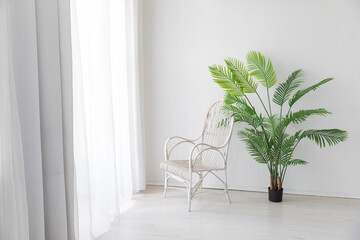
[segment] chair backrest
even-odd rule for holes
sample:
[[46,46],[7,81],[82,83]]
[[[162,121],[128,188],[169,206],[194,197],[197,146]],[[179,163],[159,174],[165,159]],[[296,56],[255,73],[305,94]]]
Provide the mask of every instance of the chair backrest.
[[[219,151],[223,153],[226,161],[227,158],[227,154],[232,132],[234,122],[233,117],[226,116],[223,111],[222,108],[224,104],[222,100],[219,100],[211,105],[206,116],[202,136],[202,142],[216,147],[222,147]],[[214,151],[206,151],[202,154],[201,161],[209,165],[218,166],[224,163]],[[203,147],[203,149],[207,147]]]
[[233,118],[225,115],[222,109],[224,104],[222,100],[219,100],[212,104],[209,109],[206,116],[202,136],[202,142],[214,146],[219,147],[227,145],[231,137],[233,126]]

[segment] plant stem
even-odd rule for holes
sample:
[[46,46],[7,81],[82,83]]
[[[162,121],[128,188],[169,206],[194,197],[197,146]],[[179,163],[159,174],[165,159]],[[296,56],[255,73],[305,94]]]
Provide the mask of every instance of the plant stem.
[[284,167],[283,171],[284,171],[282,175],[281,173],[281,182],[283,183],[284,182],[284,178],[286,173],[287,167]]
[[245,93],[244,96],[252,108],[254,108],[254,107],[247,96],[246,95]]
[[270,115],[272,115],[272,113],[270,101],[269,92],[269,88],[267,88],[267,94],[269,107]]
[[270,117],[270,116],[264,104],[264,103],[261,98],[257,92],[256,90],[255,92],[259,99],[268,117]]
[[274,180],[275,190],[277,190],[277,171],[278,173],[277,169],[278,171],[277,166],[275,166],[274,169],[275,169],[275,173],[273,174],[274,176],[273,175]]
[[289,114],[292,107],[289,107],[287,114],[288,115]]
[[[268,117],[270,117],[269,113],[266,108],[265,105],[257,91],[255,91],[255,92],[261,103]],[[274,169],[273,161],[270,161],[270,166],[268,166],[268,167],[270,174],[270,179],[274,178],[272,177]],[[275,173],[274,180],[271,180],[274,185],[276,191],[276,186],[277,186],[276,182],[277,178],[277,165],[275,166],[276,170]],[[265,130],[263,126],[261,126],[263,132],[268,146],[270,145]],[[270,115],[271,113],[271,108],[269,94],[268,88],[267,91],[269,105]],[[244,96],[250,105],[250,106],[254,108],[249,99],[246,95],[245,93]],[[270,151],[270,150],[271,149],[267,150]]]
[[[283,174],[282,172],[280,177],[282,184],[284,182],[285,174],[286,174],[287,166],[285,166],[283,170]],[[300,138],[299,142],[298,140],[293,149],[293,151],[294,151],[301,140]]]
[[[271,176],[273,171],[273,165],[271,160],[270,163],[270,167],[268,163],[267,165],[268,169],[270,173],[270,178],[271,180]],[[264,128],[265,127],[261,126],[262,131],[265,137],[266,142],[269,147],[269,142]],[[256,93],[264,108],[268,116],[269,116],[269,115],[265,106],[261,98],[258,94],[256,90],[255,93]],[[248,97],[247,97],[245,93],[244,96],[252,108],[254,108],[251,102]],[[256,128],[255,130],[257,131]]]

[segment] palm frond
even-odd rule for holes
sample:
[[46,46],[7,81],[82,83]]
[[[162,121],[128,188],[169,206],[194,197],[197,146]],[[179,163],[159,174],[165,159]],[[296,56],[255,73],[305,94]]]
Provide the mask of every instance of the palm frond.
[[346,140],[347,138],[347,132],[343,130],[337,129],[326,129],[316,130],[313,129],[309,130],[303,131],[301,135],[300,134],[300,139],[305,138],[307,138],[311,140],[316,142],[321,148],[326,146],[326,143],[330,146],[334,145]]
[[265,164],[269,161],[270,157],[268,154],[268,146],[264,140],[259,134],[255,134],[255,132],[250,130],[251,129],[246,129],[242,131],[238,131],[238,134],[239,138],[245,142],[248,150],[250,154],[258,163],[262,163]]
[[290,111],[280,122],[277,126],[276,131],[277,134],[280,134],[285,131],[288,126],[292,123],[297,124],[304,122],[307,118],[313,115],[324,116],[325,116],[332,113],[330,111],[329,113],[326,109],[322,108],[317,108],[319,109],[300,110],[296,112],[292,112]]
[[224,103],[227,104],[234,104],[238,102],[242,101],[242,98],[234,95],[227,91],[225,91],[224,99]]
[[261,84],[267,88],[271,88],[276,82],[277,81],[276,76],[271,60],[266,61],[265,57],[259,52],[254,51],[250,51],[247,55],[247,59],[248,69],[250,73],[251,76],[253,76],[258,79]]
[[239,85],[232,79],[230,70],[220,65],[211,65],[213,66],[209,66],[209,69],[213,78],[213,79],[219,86],[228,91],[232,94],[236,96],[244,96],[244,94],[242,90],[240,85]]
[[263,125],[264,123],[264,118],[261,113],[259,114],[258,114],[253,106],[249,106],[248,101],[244,99],[246,98],[240,97],[234,96],[234,95],[227,91],[225,91],[224,102],[223,111],[224,109],[225,114],[229,116],[234,117],[234,122],[243,122],[247,123],[255,128],[257,128]]
[[300,135],[302,131],[300,130],[295,133],[295,134],[291,136],[286,136],[284,133],[284,137],[282,142],[281,143],[281,157],[280,161],[283,162],[289,161],[292,158],[294,150],[295,150],[297,142],[299,141],[299,135]]
[[304,165],[308,164],[308,162],[304,160],[298,159],[294,159],[290,160],[286,162],[286,166],[290,165],[294,166],[299,165]]
[[307,118],[313,115],[324,116],[331,114],[332,113],[323,108],[317,108],[319,109],[301,110],[294,112],[295,113],[290,112],[289,117],[292,122],[296,124],[304,122]]
[[230,104],[235,105],[242,109],[244,109],[248,111],[250,115],[256,114],[255,110],[254,108],[249,106],[247,101],[242,97],[235,96],[229,92],[227,90],[224,99],[224,103],[226,104]]
[[289,99],[291,93],[298,87],[299,87],[302,82],[303,81],[299,79],[299,77],[301,73],[301,69],[299,69],[290,74],[286,82],[282,83],[276,88],[273,98],[273,102],[278,105],[281,106]]
[[305,89],[297,91],[289,101],[289,106],[292,107],[295,103],[296,102],[302,97],[306,94],[311,91],[315,91],[317,88],[326,83],[334,79],[332,78],[329,78],[325,79],[316,84],[313,85]]
[[258,84],[253,80],[248,71],[242,62],[234,58],[228,58],[224,60],[228,68],[232,73],[233,75],[233,79],[241,86],[244,93],[255,93],[257,89]]
[[265,130],[271,138],[275,139],[278,134],[277,129],[278,129],[279,119],[278,115],[274,114],[269,117],[265,119],[264,123],[263,127],[264,125]]
[[224,104],[223,108],[225,111],[229,111],[233,113],[237,113],[246,114],[252,117],[254,114],[254,109],[250,107],[244,102],[240,101],[235,104]]
[[293,135],[289,137],[285,137],[282,142],[281,147],[281,154],[282,160],[290,160],[292,157],[293,152],[297,141],[298,141],[298,137],[301,132],[300,130]]
[[279,125],[279,128],[283,128],[288,126],[291,122],[292,123],[298,124],[303,122],[309,117],[315,115],[321,116],[325,116],[329,114],[331,114],[332,113],[323,108],[317,108],[319,109],[300,110],[296,112],[291,112],[290,110],[289,114],[287,114]]
[[254,109],[248,106],[245,101],[241,101],[234,105],[224,103],[223,109],[226,115],[233,117],[234,117],[234,122],[243,122],[247,123],[255,128],[259,127],[262,123],[263,122],[263,118],[260,114],[258,117]]

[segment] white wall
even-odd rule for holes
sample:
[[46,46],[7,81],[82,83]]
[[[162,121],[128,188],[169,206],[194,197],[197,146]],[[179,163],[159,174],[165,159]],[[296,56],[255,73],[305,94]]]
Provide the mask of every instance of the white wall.
[[[181,135],[187,137],[194,137],[200,133],[206,108],[212,101],[222,97],[224,92],[211,80],[207,67],[211,64],[223,64],[222,59],[228,56],[244,59],[246,53],[250,50],[259,50],[271,59],[278,74],[278,79],[283,82],[293,70],[301,67],[304,71],[305,85],[308,86],[327,77],[335,77],[335,81],[324,86],[315,93],[309,93],[297,107],[308,108],[324,107],[335,114],[325,118],[314,117],[301,127],[306,128],[341,128],[349,131],[349,138],[346,142],[331,148],[320,149],[312,142],[303,142],[297,149],[296,156],[310,162],[308,165],[290,168],[284,183],[285,191],[291,193],[354,197],[360,198],[360,144],[360,127],[359,123],[360,109],[360,83],[357,71],[360,66],[360,2],[355,0],[338,1],[332,0],[315,1],[255,0],[145,0],[143,4],[143,23],[146,137],[147,181],[153,184],[163,184],[163,173],[158,167],[163,158],[163,146],[165,139],[171,135]],[[251,159],[244,146],[234,134],[230,147],[229,166],[229,188],[265,191],[269,183],[266,167],[257,163]],[[218,186],[215,180],[211,179],[206,186]]]

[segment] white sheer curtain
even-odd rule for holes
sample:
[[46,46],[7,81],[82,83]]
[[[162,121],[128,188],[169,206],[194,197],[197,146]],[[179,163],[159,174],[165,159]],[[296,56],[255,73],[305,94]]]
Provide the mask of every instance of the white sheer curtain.
[[29,239],[28,215],[26,199],[25,179],[23,158],[19,120],[15,93],[12,69],[9,52],[7,13],[7,5],[6,0],[0,0],[0,92],[0,240],[24,240]]
[[137,54],[137,1],[117,0],[71,0],[73,68],[74,133],[74,146],[78,211],[79,239],[93,239],[98,237],[109,229],[111,223],[120,213],[121,204],[130,199],[131,194],[145,188],[145,182],[142,149],[140,111],[139,80],[137,72],[138,59]]

